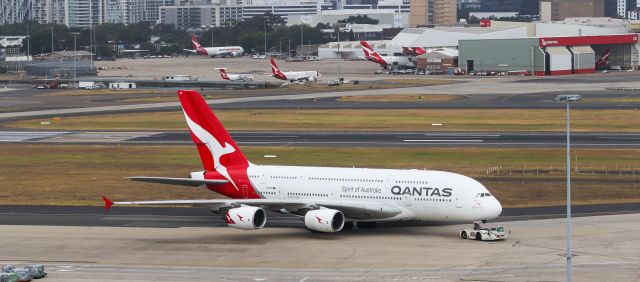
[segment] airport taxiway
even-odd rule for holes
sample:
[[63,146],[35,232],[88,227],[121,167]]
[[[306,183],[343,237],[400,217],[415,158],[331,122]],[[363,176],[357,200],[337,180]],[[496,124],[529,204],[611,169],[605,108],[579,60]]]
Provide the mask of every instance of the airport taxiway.
[[[263,146],[304,146],[355,147],[382,147],[386,146],[401,147],[471,146],[478,147],[557,147],[566,145],[566,135],[561,132],[554,133],[548,132],[474,132],[430,132],[426,133],[404,132],[352,132],[348,133],[342,132],[231,132],[232,137],[240,145]],[[192,145],[191,138],[187,131],[181,132],[141,132],[89,131],[0,131],[0,142],[19,143],[76,144],[108,144],[157,145]],[[640,133],[572,133],[572,145],[578,147],[640,147]]]
[[[458,239],[458,231],[467,225],[407,226],[385,226],[373,229],[357,229],[334,234],[313,234],[301,228],[268,228],[252,231],[244,231],[226,227],[194,227],[172,228],[59,226],[2,225],[0,263],[43,263],[47,265],[49,274],[46,281],[182,281],[408,281],[563,281],[565,276],[565,219],[555,219],[512,221],[503,224],[511,231],[509,239],[503,242],[482,242]],[[574,218],[574,280],[579,281],[639,281],[640,275],[640,225],[636,224],[640,218],[640,213]]]

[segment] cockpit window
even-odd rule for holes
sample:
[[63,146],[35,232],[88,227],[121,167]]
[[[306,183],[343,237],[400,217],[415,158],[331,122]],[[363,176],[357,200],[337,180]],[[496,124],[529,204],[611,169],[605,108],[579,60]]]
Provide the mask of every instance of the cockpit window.
[[491,194],[489,193],[485,193],[486,198],[487,197],[491,197]]

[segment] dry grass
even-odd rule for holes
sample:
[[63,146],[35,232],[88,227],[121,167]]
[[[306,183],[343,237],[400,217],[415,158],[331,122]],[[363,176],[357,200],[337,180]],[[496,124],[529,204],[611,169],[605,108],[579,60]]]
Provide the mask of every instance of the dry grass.
[[[278,130],[301,131],[529,131],[565,131],[565,112],[560,109],[459,109],[452,110],[436,109],[318,109],[299,110],[291,109],[264,110],[260,109],[252,110],[219,110],[215,113],[229,130],[252,130],[271,131]],[[144,113],[70,117],[53,120],[50,125],[40,125],[42,119],[25,120],[6,123],[8,127],[40,129],[73,130],[182,130],[186,128],[184,118],[180,112],[153,112]],[[640,111],[632,110],[572,110],[572,130],[582,132],[594,131],[607,132],[636,132],[640,126]],[[441,123],[443,126],[433,127],[432,123]]]
[[101,89],[94,90],[78,89],[67,89],[69,90],[50,92],[46,92],[40,96],[83,96],[106,95],[136,95],[147,94],[151,95],[163,93],[175,93],[175,91],[163,90],[141,89],[123,90]]
[[338,99],[338,101],[345,102],[372,102],[376,103],[399,102],[448,102],[460,100],[466,97],[462,95],[430,94],[404,94],[402,95],[374,95],[352,96],[345,96]]
[[[128,181],[122,177],[138,175],[184,177],[188,172],[202,169],[196,151],[192,146],[159,146],[147,147],[137,146],[3,145],[0,149],[0,180],[0,204],[51,204],[74,205],[101,205],[100,195],[107,195],[118,200],[216,198],[217,194],[196,188],[149,184]],[[369,148],[265,147],[247,147],[242,149],[252,162],[258,164],[279,164],[320,166],[436,169],[461,173],[478,179],[494,193],[506,207],[516,207],[561,205],[564,200],[564,176],[557,174],[548,175],[516,174],[486,175],[487,168],[495,166],[522,168],[527,167],[561,167],[564,162],[562,149],[440,148],[436,149],[394,148],[373,151]],[[573,177],[573,200],[575,204],[640,202],[640,175],[600,175],[578,174]],[[597,149],[579,149],[574,152],[579,158],[582,166],[629,167],[640,172],[640,149],[607,150]],[[266,154],[276,154],[277,158],[262,158]]]
[[591,98],[590,97],[589,102],[598,103],[618,103],[622,104],[627,103],[640,103],[640,97],[612,97],[610,98]]

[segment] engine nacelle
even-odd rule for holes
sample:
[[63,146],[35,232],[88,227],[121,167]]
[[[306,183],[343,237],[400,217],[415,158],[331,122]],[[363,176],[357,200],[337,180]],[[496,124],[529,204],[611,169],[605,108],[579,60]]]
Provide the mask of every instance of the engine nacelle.
[[330,209],[320,209],[318,210],[312,210],[307,212],[304,219],[305,225],[308,229],[320,232],[336,232],[341,231],[344,226],[345,222],[345,218],[342,212],[338,210]]
[[266,222],[266,214],[264,210],[258,207],[241,207],[227,210],[225,221],[226,220],[228,226],[240,229],[247,230],[253,230],[263,228]]
[[312,82],[317,81],[317,79],[313,77],[309,77],[308,79],[307,77],[307,81]]
[[237,52],[232,52],[229,54],[233,57],[235,57],[239,55],[239,53]]

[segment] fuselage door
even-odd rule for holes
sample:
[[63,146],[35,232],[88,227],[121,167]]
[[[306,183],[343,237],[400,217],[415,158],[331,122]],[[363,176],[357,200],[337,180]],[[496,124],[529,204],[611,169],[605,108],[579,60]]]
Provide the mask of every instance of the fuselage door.
[[332,190],[330,195],[332,200],[335,201],[339,200],[338,199],[338,191],[336,190]]
[[463,206],[463,197],[461,196],[456,196],[456,208],[462,208]]
[[411,206],[412,204],[412,197],[409,195],[405,195],[404,198],[405,206]]
[[244,199],[248,198],[248,185],[242,185],[242,190],[243,198],[246,198]]

